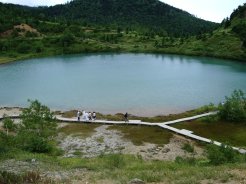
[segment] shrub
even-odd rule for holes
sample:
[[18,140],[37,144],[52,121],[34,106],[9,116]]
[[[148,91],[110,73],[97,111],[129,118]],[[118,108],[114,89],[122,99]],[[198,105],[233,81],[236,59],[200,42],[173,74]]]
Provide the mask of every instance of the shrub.
[[30,101],[31,104],[30,107],[23,110],[21,116],[21,121],[19,126],[15,126],[12,120],[8,119],[4,119],[4,128],[11,130],[15,130],[14,134],[10,134],[0,131],[0,153],[4,153],[13,148],[17,148],[32,152],[41,153],[51,153],[58,154],[58,152],[51,143],[54,138],[56,134],[56,130],[57,124],[54,115],[50,111],[48,107],[41,105],[41,103],[37,101]]
[[26,132],[24,134],[23,132],[19,134],[18,135],[16,138],[18,143],[17,146],[21,149],[31,152],[38,153],[50,153],[52,149],[52,147],[49,143],[48,140],[35,134]]
[[41,177],[39,172],[31,171],[30,171],[26,173],[22,176],[23,180],[24,181],[26,182],[24,183],[39,183],[41,181]]
[[185,158],[178,156],[175,158],[175,162],[179,164],[183,164],[194,165],[196,164],[196,159],[193,157],[189,158]]
[[8,152],[11,148],[15,146],[16,144],[14,136],[10,135],[8,135],[5,133],[0,131],[0,154]]
[[[23,174],[17,174],[5,171],[1,171],[0,174],[0,183],[3,184],[14,184],[31,183],[40,183],[41,181],[41,177],[39,172],[31,171],[27,172]],[[44,183],[53,183],[48,181],[41,182]]]
[[194,146],[188,143],[185,143],[182,148],[184,150],[190,153],[194,153]]
[[13,120],[12,120],[9,118],[5,118],[3,121],[3,127],[8,131],[6,132],[11,131],[12,131],[16,130],[17,126],[14,124]]
[[16,184],[22,183],[21,180],[22,182],[22,177],[20,175],[16,175],[16,174],[5,171],[1,171],[0,174],[0,183],[7,184],[15,183]]
[[210,115],[212,116],[208,116],[201,118],[202,123],[203,122],[212,123],[214,122],[218,122],[219,118],[218,115]]
[[39,102],[37,100],[33,101],[29,100],[30,104],[31,103],[29,108],[23,110],[21,115],[21,119],[20,132],[34,133],[35,134],[40,137],[45,138],[52,138],[56,133],[56,129],[57,125],[56,120],[53,113],[51,112],[49,108],[43,105]]
[[25,43],[22,43],[18,45],[17,50],[18,52],[24,54],[28,53],[31,49],[31,46],[29,44]]
[[199,113],[197,114],[208,112],[217,110],[217,107],[212,103],[211,103],[208,105],[203,106],[198,109],[196,109],[196,113]]
[[71,45],[75,40],[74,35],[72,33],[67,30],[63,33],[63,34],[60,39],[60,41],[63,47],[67,47]]
[[244,22],[240,22],[240,23],[233,27],[232,30],[232,31],[238,35],[239,35],[240,38],[243,39],[246,37],[246,23]]
[[238,161],[239,159],[239,153],[231,148],[233,147],[223,145],[219,146],[213,145],[215,144],[211,144],[207,146],[207,157],[210,161],[210,163],[214,165],[218,165],[226,163],[234,163]]
[[225,103],[219,105],[219,115],[222,120],[230,121],[235,122],[241,122],[246,120],[246,98],[244,95],[243,91],[239,90],[235,90],[231,96],[232,97],[225,97],[226,99]]
[[55,134],[56,134],[56,129],[57,125],[53,113],[51,113],[49,108],[43,105],[39,102],[37,100],[33,101],[30,101],[31,104],[29,108],[23,110],[21,116],[22,121],[21,122],[20,127],[17,134],[16,139],[20,148],[31,152],[43,153],[47,153],[52,151],[52,145],[48,142],[53,139]]

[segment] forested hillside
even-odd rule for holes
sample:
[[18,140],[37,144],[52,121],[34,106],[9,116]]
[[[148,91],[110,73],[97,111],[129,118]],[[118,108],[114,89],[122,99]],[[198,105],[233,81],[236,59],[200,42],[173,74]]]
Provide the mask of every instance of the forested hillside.
[[123,0],[125,1],[117,0],[75,0],[63,5],[58,5],[51,7],[41,7],[35,8],[0,3],[0,20],[1,28],[0,32],[9,28],[17,23],[23,23],[24,20],[27,23],[32,23],[36,21],[50,21],[65,24],[74,24],[95,26],[99,25],[114,28],[120,27],[122,29],[142,31],[153,31],[164,35],[179,36],[194,35],[211,31],[217,26],[217,24],[197,18],[188,13],[163,3],[157,0]]
[[85,24],[95,24],[111,26],[120,26],[124,28],[130,28],[147,29],[152,29],[159,32],[166,32],[170,35],[177,36],[188,35],[192,35],[213,30],[217,24],[199,19],[188,13],[178,9],[170,6],[164,3],[157,0],[123,0],[93,0],[95,1],[87,0],[75,0],[65,5],[58,5],[44,10],[45,13],[49,18],[52,17],[57,20],[57,19],[61,19],[71,21],[78,21],[79,23],[83,22]]
[[155,0],[148,1],[146,0],[127,1],[112,0],[97,0],[93,1],[85,0],[76,0],[67,4],[50,7],[30,7],[0,3],[0,63],[33,57],[42,57],[61,54],[69,54],[91,52],[123,52],[168,53],[203,56],[209,56],[246,61],[246,4],[238,7],[229,18],[225,19],[220,25],[198,19],[187,13]]

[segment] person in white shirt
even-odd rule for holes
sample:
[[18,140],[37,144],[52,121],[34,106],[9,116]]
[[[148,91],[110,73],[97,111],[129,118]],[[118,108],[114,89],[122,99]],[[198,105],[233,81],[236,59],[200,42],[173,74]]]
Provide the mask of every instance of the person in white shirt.
[[82,120],[85,121],[86,119],[86,113],[83,109],[82,111]]
[[89,120],[89,116],[88,112],[85,112],[85,121],[88,121]]

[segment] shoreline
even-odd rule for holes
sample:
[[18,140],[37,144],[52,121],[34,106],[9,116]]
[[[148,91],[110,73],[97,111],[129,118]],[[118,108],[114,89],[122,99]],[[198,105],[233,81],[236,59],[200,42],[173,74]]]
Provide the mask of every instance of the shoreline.
[[[116,110],[112,111],[108,110],[101,110],[103,109],[96,110],[96,111],[90,108],[51,108],[49,109],[53,112],[58,112],[63,113],[75,111],[80,110],[80,111],[84,110],[87,112],[95,112],[104,115],[111,115],[113,116],[119,114],[123,114],[127,111],[129,115],[136,117],[147,117],[152,118],[160,116],[167,116],[172,114],[172,115],[185,113],[186,112],[195,110],[195,109],[177,110],[172,109],[168,110],[167,109],[162,111],[163,110],[158,111],[161,113],[157,113],[155,114],[151,112],[157,112],[155,111],[148,111],[148,113],[147,114],[147,110],[127,110],[129,111]],[[0,104],[0,111],[3,110],[11,111],[13,109],[18,109],[22,110],[23,109],[28,108],[28,106],[24,107],[26,106],[1,106]],[[78,116],[76,114],[78,113],[74,113],[74,117]],[[0,115],[1,117],[1,113]]]
[[150,50],[117,50],[111,49],[113,50],[103,50],[83,52],[67,53],[53,53],[37,55],[21,55],[16,57],[6,56],[0,56],[0,65],[16,62],[24,60],[35,59],[50,57],[65,56],[70,55],[89,54],[108,53],[122,54],[123,53],[130,53],[141,54],[139,53],[146,54],[164,54],[177,55],[195,57],[202,57],[219,59],[226,60],[232,60],[236,62],[245,63],[245,59],[243,58],[237,58],[229,56],[217,55],[212,54],[196,53],[190,53],[179,51],[181,52],[166,50],[154,50],[156,51]]
[[[182,112],[180,113],[175,113],[163,115],[149,116],[140,116],[129,113],[129,119],[134,120],[139,120],[147,122],[154,122],[158,123],[162,122],[171,121],[177,119],[185,118],[191,116],[195,116],[204,113],[206,113],[215,109],[212,109],[208,106],[204,106],[199,108]],[[22,110],[26,108],[24,107],[20,107],[17,106],[13,107],[0,107],[0,118],[4,116],[4,115],[11,116],[18,116],[20,115]],[[124,113],[119,113],[111,114],[99,112],[96,111],[97,116],[97,120],[98,119],[113,121],[123,121],[124,119]],[[65,111],[67,110],[50,109],[52,110],[50,111],[54,113],[54,115],[58,115],[65,118],[73,118],[77,117],[77,111],[76,109],[70,110]]]
[[[136,117],[143,118],[148,118],[165,117],[179,115],[190,113],[194,112],[198,110],[203,107],[200,107],[200,108],[184,110],[183,111],[179,110],[172,111],[164,113],[152,114],[151,115],[143,112],[142,110],[142,113],[131,113],[131,111],[128,111],[129,116],[131,117],[138,118]],[[4,115],[5,114],[9,116],[13,116],[20,115],[22,110],[29,107],[17,106],[0,106],[0,117],[3,117]],[[68,108],[64,109],[60,108],[50,108],[51,112],[56,113],[54,114],[64,115],[64,117],[76,117],[77,116],[77,112],[78,110],[82,111],[82,109],[78,108]],[[110,111],[102,111],[98,110],[100,111],[94,111],[101,116],[115,116],[122,115],[126,112],[113,111],[109,112]],[[87,112],[93,112],[92,110],[88,110],[85,108],[83,109]],[[203,111],[206,112],[208,111]]]

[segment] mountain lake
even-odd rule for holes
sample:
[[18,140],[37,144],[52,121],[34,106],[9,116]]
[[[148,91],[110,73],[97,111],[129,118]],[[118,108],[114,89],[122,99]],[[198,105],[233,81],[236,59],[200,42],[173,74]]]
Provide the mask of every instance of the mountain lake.
[[240,89],[246,92],[246,64],[235,61],[225,60],[213,58],[197,57],[162,54],[86,54],[59,56],[46,58],[32,59],[0,65],[0,104],[2,107],[9,106],[19,106],[24,107],[28,105],[27,99],[36,99],[54,110],[83,109],[87,111],[95,111],[105,113],[123,113],[127,112],[131,114],[147,116],[161,115],[172,113],[177,113],[197,108],[204,105],[211,103],[217,104],[223,101],[225,96],[229,96],[235,89]]

